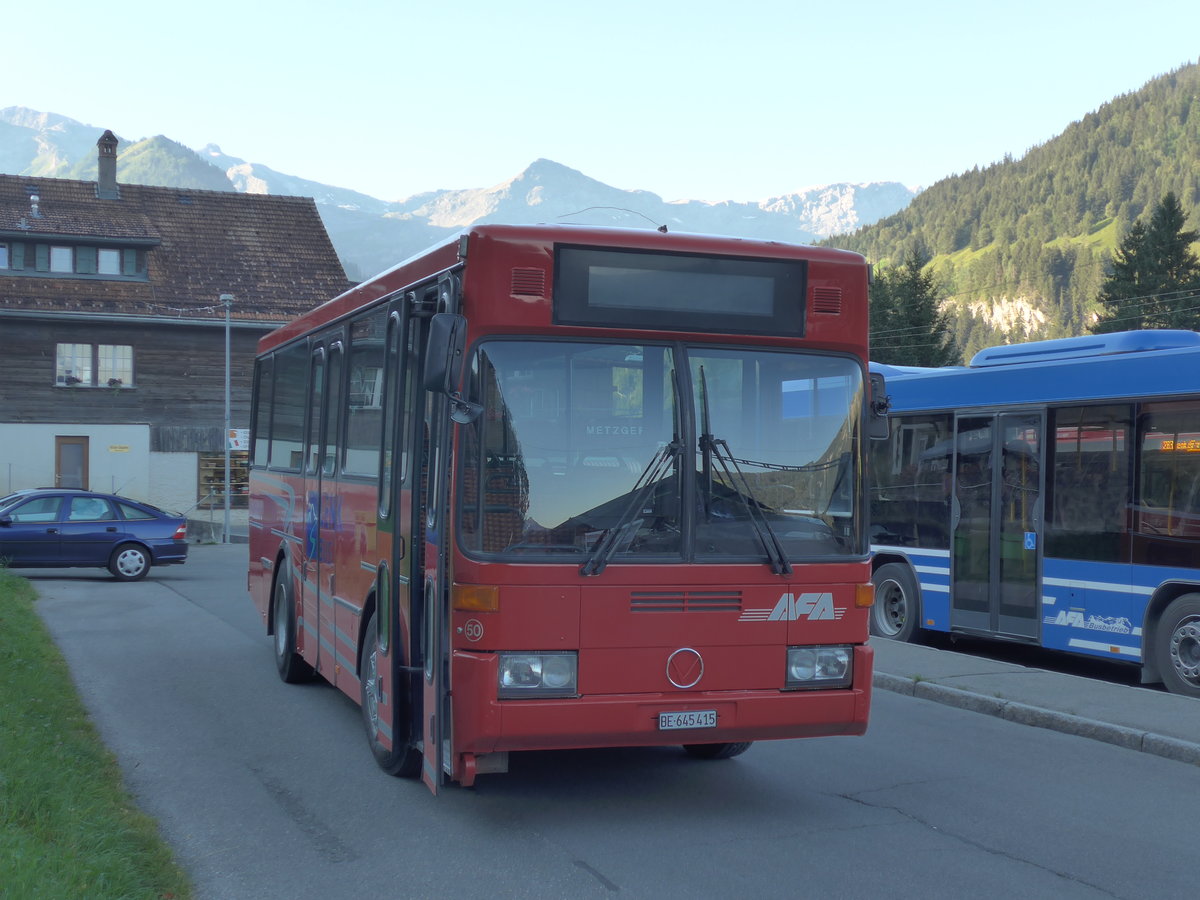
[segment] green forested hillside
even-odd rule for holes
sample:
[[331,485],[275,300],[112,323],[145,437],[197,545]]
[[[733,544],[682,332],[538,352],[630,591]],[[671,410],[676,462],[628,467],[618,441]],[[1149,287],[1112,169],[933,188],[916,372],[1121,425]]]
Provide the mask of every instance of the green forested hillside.
[[[222,170],[203,160],[193,151],[163,136],[156,136],[122,147],[120,153],[119,180],[126,183],[149,185],[161,185],[189,189],[231,191],[236,189]],[[97,163],[95,154],[91,153],[86,159],[78,163],[68,172],[56,177],[94,181],[97,176]]]
[[1024,156],[944,179],[917,196],[906,210],[852,234],[832,237],[826,243],[860,252],[882,266],[898,265],[913,248],[928,253],[950,306],[957,342],[968,358],[979,347],[1011,340],[1072,335],[1086,331],[1096,310],[1096,300],[1110,254],[1131,226],[1169,191],[1179,197],[1191,228],[1200,223],[1200,65],[1189,65],[1152,81],[1138,91],[1117,98],[1069,126],[1060,136],[1027,152]]

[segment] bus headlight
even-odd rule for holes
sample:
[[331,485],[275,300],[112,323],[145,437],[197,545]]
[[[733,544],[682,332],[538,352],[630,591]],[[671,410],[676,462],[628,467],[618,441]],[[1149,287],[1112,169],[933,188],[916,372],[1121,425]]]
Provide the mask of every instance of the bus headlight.
[[786,686],[790,688],[846,688],[851,685],[853,672],[853,649],[850,645],[838,646],[805,646],[787,648]]
[[577,652],[529,653],[501,652],[499,656],[498,683],[498,698],[505,699],[543,697],[566,697],[575,696],[577,692]]

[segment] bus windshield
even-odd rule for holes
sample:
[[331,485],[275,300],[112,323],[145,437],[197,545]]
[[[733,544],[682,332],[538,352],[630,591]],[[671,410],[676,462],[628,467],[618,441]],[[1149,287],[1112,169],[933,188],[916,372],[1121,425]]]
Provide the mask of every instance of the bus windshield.
[[855,489],[862,394],[862,372],[852,359],[837,356],[701,345],[495,340],[481,344],[472,365],[471,398],[485,410],[465,431],[460,489],[460,537],[467,552],[532,561],[581,563],[587,575],[612,561],[770,562],[785,571],[792,562],[863,555],[864,541]]

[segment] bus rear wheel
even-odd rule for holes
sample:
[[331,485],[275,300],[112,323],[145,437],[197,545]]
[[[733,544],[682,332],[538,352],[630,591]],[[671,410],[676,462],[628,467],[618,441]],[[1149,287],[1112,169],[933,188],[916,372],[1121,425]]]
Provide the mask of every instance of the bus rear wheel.
[[[421,749],[412,742],[405,740],[402,729],[392,728],[393,739],[391,748],[386,748],[379,738],[381,722],[380,702],[383,692],[381,685],[378,661],[380,654],[376,618],[373,614],[367,624],[367,634],[363,650],[362,670],[360,676],[360,691],[361,711],[369,745],[378,765],[387,773],[399,777],[414,778],[422,772],[423,756]],[[391,687],[391,697],[394,708],[402,703],[397,684],[393,683]],[[393,722],[400,723],[405,710],[401,707],[393,717]]]
[[1200,698],[1200,594],[1187,594],[1176,599],[1167,608],[1160,623],[1155,643],[1158,666],[1166,687],[1171,692]]
[[690,744],[683,745],[683,749],[689,756],[699,759],[728,759],[742,754],[750,747],[752,742],[730,742],[726,743]]
[[904,642],[912,642],[917,634],[917,624],[920,619],[920,603],[917,591],[917,584],[911,569],[906,564],[893,562],[882,565],[874,573],[872,579],[875,586],[875,600],[870,612],[869,627],[872,635]]

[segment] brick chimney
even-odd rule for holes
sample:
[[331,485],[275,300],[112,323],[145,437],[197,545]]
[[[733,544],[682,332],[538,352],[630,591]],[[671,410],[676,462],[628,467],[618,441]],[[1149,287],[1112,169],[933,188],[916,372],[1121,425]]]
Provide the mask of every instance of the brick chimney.
[[106,130],[97,142],[98,150],[98,166],[97,195],[98,199],[121,199],[116,179],[116,168],[118,140],[110,130]]

